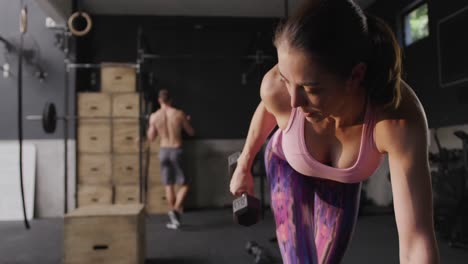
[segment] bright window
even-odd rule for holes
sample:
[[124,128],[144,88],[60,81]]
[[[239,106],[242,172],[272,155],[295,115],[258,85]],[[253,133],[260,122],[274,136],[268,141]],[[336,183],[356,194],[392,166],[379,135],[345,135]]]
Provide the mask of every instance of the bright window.
[[407,46],[419,40],[429,36],[429,26],[428,7],[426,2],[425,4],[419,5],[411,10],[405,14],[403,20],[404,24],[404,37],[405,45]]

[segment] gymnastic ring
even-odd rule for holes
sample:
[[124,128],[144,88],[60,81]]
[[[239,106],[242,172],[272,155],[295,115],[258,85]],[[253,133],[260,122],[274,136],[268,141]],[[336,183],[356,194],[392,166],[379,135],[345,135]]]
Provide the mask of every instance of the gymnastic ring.
[[20,33],[25,34],[27,30],[27,11],[26,7],[25,7],[21,9],[20,14]]
[[[92,26],[92,22],[91,18],[88,13],[82,12],[74,12],[69,18],[67,23],[70,31],[74,36],[83,36],[85,35],[91,30]],[[75,19],[79,17],[80,16],[84,18],[86,22],[86,26],[85,29],[80,31],[75,28],[74,29],[73,23]]]

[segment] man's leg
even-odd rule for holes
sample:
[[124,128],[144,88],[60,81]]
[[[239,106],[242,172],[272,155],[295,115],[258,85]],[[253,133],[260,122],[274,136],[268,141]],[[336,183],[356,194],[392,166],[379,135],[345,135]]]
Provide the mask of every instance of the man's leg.
[[161,148],[160,151],[159,155],[160,163],[160,168],[161,180],[165,187],[166,200],[167,200],[169,210],[174,210],[175,201],[174,184],[174,177],[171,177],[172,172],[173,168],[172,169],[171,154],[171,149]]
[[183,206],[184,201],[189,189],[188,182],[184,173],[183,166],[182,168],[183,160],[182,153],[183,153],[182,149],[175,149],[172,154],[171,159],[172,163],[172,167],[174,171],[175,181],[180,187],[176,195],[176,199],[174,207],[174,211],[177,218],[180,222],[180,218],[183,211]]
[[166,224],[166,227],[172,229],[176,229],[181,225],[174,209],[176,197],[174,189],[174,178],[171,172],[173,170],[172,166],[171,157],[171,149],[161,148],[159,153],[160,163],[160,170],[163,184],[165,185],[165,191],[168,208],[169,210],[168,215],[170,222]]
[[174,210],[178,211],[179,213],[183,213],[183,204],[186,196],[188,192],[189,188],[188,184],[182,184],[177,192],[174,208]]
[[180,225],[180,216],[176,208],[176,195],[174,189],[174,185],[166,185],[165,189],[166,193],[166,197],[168,205],[169,210],[168,215],[170,221],[166,226],[171,229],[178,229]]
[[165,190],[167,203],[168,205],[168,209],[172,211],[173,210],[175,209],[176,198],[175,196],[174,185],[170,184],[172,185],[165,185]]

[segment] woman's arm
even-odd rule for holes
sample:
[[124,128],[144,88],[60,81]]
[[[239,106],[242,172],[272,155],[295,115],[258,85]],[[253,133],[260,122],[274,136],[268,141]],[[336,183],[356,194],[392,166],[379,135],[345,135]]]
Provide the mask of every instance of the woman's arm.
[[240,156],[238,162],[237,166],[246,169],[250,169],[253,163],[255,157],[258,152],[265,141],[276,125],[276,121],[274,116],[269,112],[267,110],[262,100],[258,106],[251,120],[248,132],[244,146]]
[[281,127],[282,123],[287,123],[290,111],[289,105],[285,106],[284,101],[289,102],[287,91],[277,77],[276,65],[265,75],[262,81],[260,92],[262,100],[259,104],[251,120],[245,144],[238,160],[237,167],[233,174],[230,185],[230,191],[235,195],[239,195],[244,192],[253,193],[253,180],[250,172],[254,159],[256,155],[267,138],[277,124]]
[[427,124],[422,107],[418,107],[409,118],[397,118],[381,121],[376,128],[376,143],[380,150],[388,152],[396,222],[398,230],[399,242],[400,263],[415,263],[434,264],[439,263],[439,254],[434,229],[431,181],[428,160],[428,133]]
[[252,163],[257,153],[260,149],[263,143],[276,125],[274,117],[266,109],[262,101],[258,106],[251,121],[248,133],[244,147],[237,161],[237,165],[230,182],[230,192],[234,195],[239,196],[243,193],[247,192],[248,194],[253,195],[253,178],[251,172]]

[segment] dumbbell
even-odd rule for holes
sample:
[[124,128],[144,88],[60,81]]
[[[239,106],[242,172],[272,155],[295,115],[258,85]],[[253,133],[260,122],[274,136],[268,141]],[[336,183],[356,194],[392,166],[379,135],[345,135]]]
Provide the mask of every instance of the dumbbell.
[[[235,199],[233,202],[233,217],[235,222],[241,225],[246,226],[250,226],[257,223],[261,217],[261,210],[260,200],[254,197],[247,194],[248,193],[243,193],[240,197]],[[228,157],[229,168],[229,176],[233,174],[237,165],[237,160],[240,156],[240,152],[236,152]]]
[[256,241],[248,241],[246,245],[246,249],[249,254],[254,256],[254,263],[257,264],[267,264],[272,263],[273,260],[266,250],[255,242]]
[[256,198],[245,193],[243,193],[240,198],[236,198],[233,202],[233,214],[235,222],[241,225],[246,226],[250,226],[256,224],[260,219],[260,201]]

